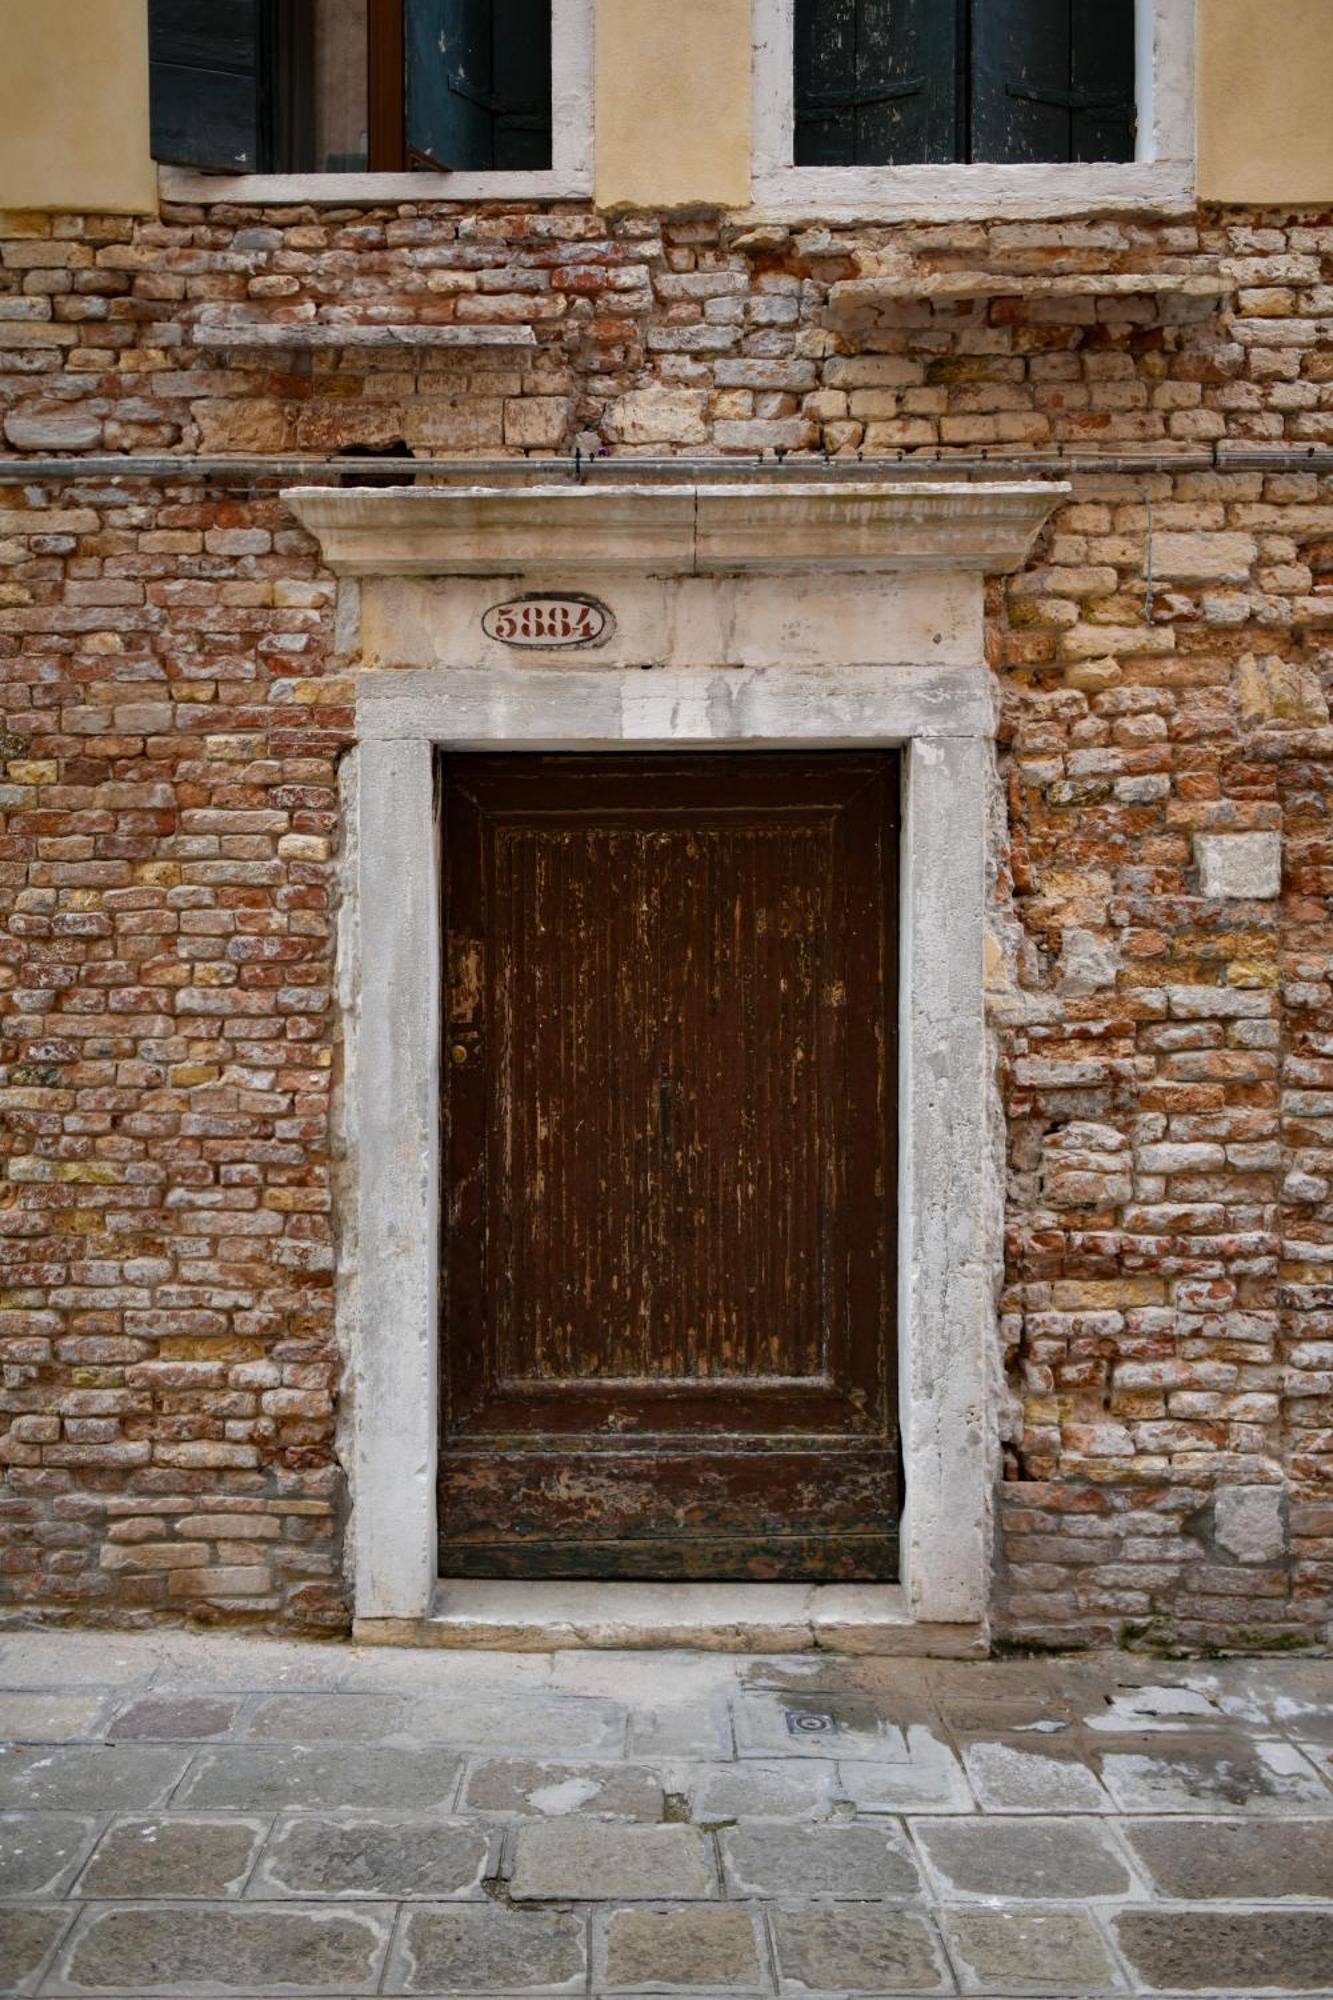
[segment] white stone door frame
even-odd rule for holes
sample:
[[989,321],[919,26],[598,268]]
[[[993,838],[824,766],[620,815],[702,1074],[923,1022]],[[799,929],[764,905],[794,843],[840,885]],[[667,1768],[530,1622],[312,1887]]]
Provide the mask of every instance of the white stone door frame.
[[[299,491],[286,496],[337,571],[364,579],[352,595],[361,655],[341,955],[349,1043],[347,1132],[357,1191],[341,1305],[352,1405],[351,1483],[355,1615],[363,1636],[406,1636],[429,1619],[439,1585],[436,1514],[440,1188],[440,863],[435,767],[441,751],[897,747],[903,756],[900,973],[899,1408],[905,1480],[900,1586],[857,1591],[857,1618],[874,1623],[877,1603],[901,1625],[984,1631],[989,1587],[1000,1190],[989,1115],[990,1068],[981,983],[995,701],[982,647],[982,572],[1016,567],[1063,488],[1053,484],[828,485],[794,481],[772,489],[735,486]],[[615,638],[601,655],[514,654],[480,634],[485,606],[532,587],[598,590],[616,613]],[[744,1594],[769,1587],[732,1585],[730,1616],[744,1625]],[[606,1595],[632,1586],[569,1586]]]

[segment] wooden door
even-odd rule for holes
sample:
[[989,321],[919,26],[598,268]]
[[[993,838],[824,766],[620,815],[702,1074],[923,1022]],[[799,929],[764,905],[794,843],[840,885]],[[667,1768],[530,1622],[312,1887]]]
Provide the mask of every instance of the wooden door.
[[443,1575],[876,1580],[895,1576],[899,1482],[894,1373],[896,754],[459,755],[444,764],[445,933],[443,1387],[439,1499]]

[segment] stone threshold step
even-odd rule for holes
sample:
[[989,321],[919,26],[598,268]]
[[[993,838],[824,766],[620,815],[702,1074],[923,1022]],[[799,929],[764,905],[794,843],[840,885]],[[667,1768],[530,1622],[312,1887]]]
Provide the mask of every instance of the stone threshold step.
[[989,1637],[982,1623],[928,1624],[912,1620],[898,1585],[843,1585],[440,1580],[429,1612],[424,1618],[361,1618],[353,1626],[357,1643],[533,1651],[579,1648],[688,1648],[735,1652],[820,1650],[839,1653],[959,1658],[985,1658]]

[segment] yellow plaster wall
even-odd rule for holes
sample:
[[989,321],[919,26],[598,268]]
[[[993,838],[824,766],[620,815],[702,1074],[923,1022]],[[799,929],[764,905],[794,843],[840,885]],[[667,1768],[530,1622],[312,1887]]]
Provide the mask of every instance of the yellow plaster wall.
[[157,207],[156,174],[149,152],[147,0],[0,0],[0,208],[114,212],[151,212]]
[[596,199],[599,206],[715,204],[740,207],[750,200],[751,0],[597,0],[595,85]]
[[1260,203],[1333,202],[1333,0],[1199,0],[1198,53],[1199,194],[1204,199]]

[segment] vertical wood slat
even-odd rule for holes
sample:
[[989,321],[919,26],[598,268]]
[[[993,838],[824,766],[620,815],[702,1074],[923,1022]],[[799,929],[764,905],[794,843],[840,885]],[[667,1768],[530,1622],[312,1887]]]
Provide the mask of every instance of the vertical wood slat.
[[972,157],[975,161],[1005,164],[1069,160],[1070,115],[1068,105],[1054,100],[1068,97],[1070,68],[1070,0],[972,0],[972,86],[971,109]]
[[950,0],[795,0],[795,164],[801,165],[903,164],[950,160],[956,157],[959,101],[957,11]]
[[368,117],[369,169],[373,172],[398,172],[406,168],[405,139],[405,79],[404,0],[368,0]]

